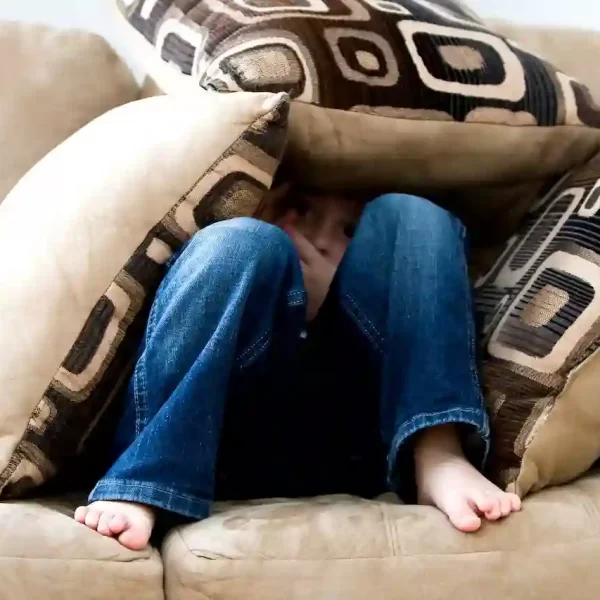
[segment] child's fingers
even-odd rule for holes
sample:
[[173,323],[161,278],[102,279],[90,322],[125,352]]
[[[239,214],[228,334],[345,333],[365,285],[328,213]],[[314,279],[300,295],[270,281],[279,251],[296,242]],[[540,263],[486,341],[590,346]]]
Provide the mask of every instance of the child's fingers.
[[307,238],[293,228],[286,228],[286,231],[290,234],[301,260],[309,264],[310,264],[322,258],[317,249],[309,242]]

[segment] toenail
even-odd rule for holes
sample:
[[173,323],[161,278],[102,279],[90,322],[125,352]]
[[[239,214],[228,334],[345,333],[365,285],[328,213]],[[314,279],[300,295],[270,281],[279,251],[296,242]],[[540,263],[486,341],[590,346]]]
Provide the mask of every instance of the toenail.
[[74,519],[78,521],[83,521],[85,518],[87,511],[85,507],[78,507],[74,513]]

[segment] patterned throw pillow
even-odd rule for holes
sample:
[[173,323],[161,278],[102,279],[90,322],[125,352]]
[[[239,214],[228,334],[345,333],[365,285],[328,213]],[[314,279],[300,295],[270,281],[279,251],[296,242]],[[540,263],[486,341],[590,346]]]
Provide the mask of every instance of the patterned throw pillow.
[[[586,88],[512,42],[492,32],[463,4],[452,0],[304,0],[300,2],[278,0],[115,0],[131,26],[139,32],[138,45],[154,48],[155,61],[148,59],[148,69],[166,93],[178,87],[178,81],[188,81],[219,91],[288,91],[295,100],[291,111],[288,156],[306,182],[326,186],[365,186],[414,191],[451,190],[456,192],[449,206],[476,223],[515,223],[525,213],[544,179],[561,174],[591,158],[600,148],[600,112]],[[472,201],[474,186],[482,186],[478,201]],[[504,186],[501,195],[488,191],[498,185]],[[465,189],[472,193],[468,198],[462,197]],[[520,183],[515,191],[509,185]]]
[[600,457],[600,154],[586,165],[574,171],[535,207],[523,229],[509,241],[505,251],[491,271],[478,283],[477,308],[485,324],[488,354],[484,368],[486,393],[495,424],[496,442],[492,466],[494,476],[503,484],[523,495],[549,485],[565,483],[584,472]]
[[78,453],[129,373],[129,365],[139,342],[147,309],[164,274],[164,263],[200,228],[215,220],[254,213],[279,164],[285,143],[288,105],[286,96],[267,94],[231,94],[224,97],[198,90],[193,94],[152,98],[122,106],[91,123],[51,152],[22,179],[0,207],[0,376],[2,427],[0,442],[0,497],[15,496],[50,479],[66,460]]

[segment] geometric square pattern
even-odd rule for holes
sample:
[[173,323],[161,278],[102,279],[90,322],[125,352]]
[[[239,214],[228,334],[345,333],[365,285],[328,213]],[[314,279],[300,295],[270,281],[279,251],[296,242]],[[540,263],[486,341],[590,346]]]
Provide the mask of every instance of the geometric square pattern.
[[[570,174],[536,205],[519,233],[510,240],[498,262],[476,285],[476,308],[483,327],[484,358],[483,379],[488,404],[493,417],[496,440],[491,468],[494,477],[504,486],[516,483],[521,475],[521,467],[533,442],[551,444],[567,462],[571,452],[574,466],[569,478],[582,474],[577,444],[590,428],[590,419],[584,416],[600,406],[600,396],[597,388],[574,393],[580,368],[600,347],[600,157]],[[593,439],[587,448],[598,446],[599,451],[586,457],[587,465],[600,457],[600,428],[592,428]],[[558,399],[570,418],[558,426],[551,421]],[[585,427],[566,426],[584,417]],[[525,492],[535,483],[528,483]]]
[[370,111],[375,114],[414,115],[434,121],[442,118],[456,121],[549,127],[572,124],[600,127],[600,112],[583,86],[552,68],[549,64],[489,30],[468,8],[451,0],[341,0],[264,1],[236,0],[115,0],[131,25],[144,35],[164,61],[210,90],[288,92],[293,99],[333,109]]
[[[214,222],[239,216],[251,216],[256,212],[280,162],[287,137],[288,103],[280,98],[275,105],[255,118],[233,136],[229,145],[203,168],[196,166],[200,152],[211,157],[212,147],[204,148],[201,141],[189,160],[191,171],[196,171],[193,185],[182,195],[158,194],[159,200],[150,197],[157,182],[131,185],[131,204],[141,203],[144,211],[156,210],[156,218],[122,217],[118,204],[111,214],[111,229],[128,241],[142,239],[127,246],[115,263],[122,267],[115,273],[111,270],[98,294],[88,291],[89,283],[84,276],[67,287],[80,303],[91,306],[72,321],[81,325],[74,329],[75,337],[62,361],[59,356],[45,389],[24,394],[25,400],[35,402],[33,410],[23,411],[23,433],[16,427],[15,442],[0,468],[0,498],[17,497],[46,482],[71,459],[80,453],[103,415],[107,413],[129,377],[133,359],[139,346],[152,300],[165,274],[165,263],[199,230]],[[93,266],[95,253],[113,252],[112,247],[107,248],[101,228],[87,239],[86,221],[79,215],[67,224],[64,237],[75,236],[77,250],[86,256]],[[173,189],[177,189],[177,177],[167,170],[160,176],[168,179]],[[147,128],[161,131],[158,125],[148,118]],[[242,101],[238,119],[243,126],[245,118]],[[55,319],[51,311],[47,315],[42,311],[39,318]],[[200,112],[200,127],[204,130],[205,114]],[[144,115],[143,106],[151,100],[140,102],[140,118]],[[39,353],[56,353],[40,345]],[[137,187],[150,192],[142,199]],[[89,272],[89,278],[102,277],[96,272]],[[90,199],[82,194],[81,207]],[[18,405],[21,397],[17,395],[13,405]]]

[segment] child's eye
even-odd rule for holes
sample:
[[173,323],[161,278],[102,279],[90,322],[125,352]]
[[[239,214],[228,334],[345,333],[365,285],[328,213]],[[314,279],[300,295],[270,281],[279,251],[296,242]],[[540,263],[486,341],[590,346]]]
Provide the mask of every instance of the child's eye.
[[302,216],[306,216],[309,211],[309,207],[308,203],[301,201],[297,203],[296,204],[295,209],[301,217]]
[[294,209],[298,214],[300,216],[305,216],[309,211],[310,207],[308,202],[303,197],[298,195],[294,195],[290,200],[290,207]]
[[356,224],[349,224],[344,227],[344,235],[349,238],[353,238],[356,232]]

